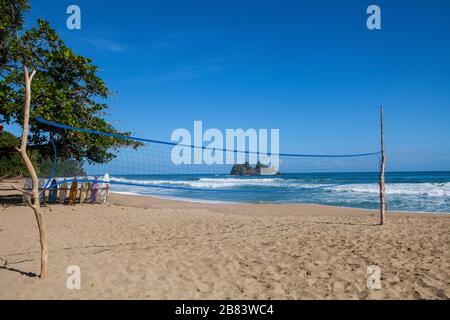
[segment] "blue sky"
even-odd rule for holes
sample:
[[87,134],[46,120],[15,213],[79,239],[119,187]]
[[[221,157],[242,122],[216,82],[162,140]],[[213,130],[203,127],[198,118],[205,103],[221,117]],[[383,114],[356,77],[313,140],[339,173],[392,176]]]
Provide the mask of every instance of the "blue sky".
[[[424,1],[185,1],[69,1],[31,0],[32,9],[27,18],[27,26],[33,25],[38,17],[46,19],[76,52],[92,58],[101,69],[100,75],[117,95],[109,100],[109,118],[118,128],[131,131],[138,136],[167,140],[175,128],[193,128],[193,120],[202,120],[205,128],[280,128],[281,152],[316,153],[347,153],[376,151],[379,147],[378,116],[379,105],[385,105],[386,121],[386,143],[390,170],[450,170],[450,2],[446,0]],[[371,4],[380,5],[382,17],[382,30],[367,30],[366,25],[366,8]],[[79,4],[82,14],[82,30],[67,30],[65,23],[69,4]]]

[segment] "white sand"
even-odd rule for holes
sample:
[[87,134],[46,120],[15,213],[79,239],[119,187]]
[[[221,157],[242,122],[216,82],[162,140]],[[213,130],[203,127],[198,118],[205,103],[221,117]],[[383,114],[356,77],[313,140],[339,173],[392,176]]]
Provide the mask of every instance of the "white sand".
[[[50,278],[43,281],[29,274],[39,272],[39,246],[37,228],[32,210],[24,206],[3,205],[0,210],[0,299],[250,299],[448,299],[450,295],[450,215],[389,214],[387,226],[377,226],[378,218],[376,212],[314,205],[235,205],[190,203],[135,196],[113,195],[109,205],[50,206],[43,208],[50,250]],[[382,290],[368,290],[366,268],[371,265],[378,265],[382,272]],[[81,290],[66,289],[67,269],[71,264],[81,267]]]

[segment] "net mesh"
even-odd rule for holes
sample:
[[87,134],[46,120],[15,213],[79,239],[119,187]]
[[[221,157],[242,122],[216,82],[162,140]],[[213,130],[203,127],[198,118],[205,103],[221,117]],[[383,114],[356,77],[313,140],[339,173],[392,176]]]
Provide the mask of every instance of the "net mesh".
[[[267,200],[267,193],[271,194],[271,202],[288,202],[293,199],[297,202],[306,202],[317,196],[326,196],[326,190],[337,189],[343,186],[358,183],[378,183],[380,152],[359,154],[337,155],[280,154],[265,154],[243,150],[217,149],[187,145],[178,145],[174,143],[134,137],[126,137],[58,124],[39,118],[37,120],[60,129],[80,131],[95,135],[108,135],[143,142],[142,146],[136,149],[130,148],[123,148],[117,151],[113,160],[104,164],[93,164],[83,163],[83,173],[76,177],[59,177],[57,161],[52,171],[59,184],[64,180],[69,182],[75,179],[109,184],[112,191],[126,193],[147,194],[213,200],[257,202]],[[188,160],[183,163],[174,162],[174,158]],[[232,196],[231,193],[239,193],[239,196]],[[345,193],[341,193],[339,197],[345,197]],[[104,181],[106,172],[109,177]],[[260,160],[264,165],[257,164]],[[207,195],[214,192],[217,195]]]

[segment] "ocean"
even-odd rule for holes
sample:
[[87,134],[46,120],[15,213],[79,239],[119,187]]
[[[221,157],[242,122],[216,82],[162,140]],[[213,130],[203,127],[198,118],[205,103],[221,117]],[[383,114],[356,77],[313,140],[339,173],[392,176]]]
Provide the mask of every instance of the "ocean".
[[[191,201],[210,202],[255,203],[299,203],[318,204],[368,209],[379,209],[378,173],[318,173],[287,174],[280,176],[263,176],[237,177],[224,174],[186,175],[182,174],[174,175],[111,175],[112,192],[142,195],[151,195],[164,198],[178,198]],[[388,210],[443,213],[450,213],[450,172],[388,172],[386,176],[386,185]]]

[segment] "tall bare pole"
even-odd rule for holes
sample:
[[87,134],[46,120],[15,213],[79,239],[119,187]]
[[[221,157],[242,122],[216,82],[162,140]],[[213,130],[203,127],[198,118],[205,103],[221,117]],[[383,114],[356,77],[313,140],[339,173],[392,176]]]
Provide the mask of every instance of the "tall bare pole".
[[30,158],[27,153],[27,143],[29,127],[30,108],[31,100],[31,83],[36,71],[34,69],[30,75],[26,66],[24,66],[25,96],[24,108],[23,133],[20,147],[18,149],[30,175],[32,182],[32,190],[22,190],[16,187],[15,188],[29,195],[28,200],[28,204],[34,211],[39,231],[41,251],[41,261],[40,278],[43,279],[48,277],[48,247],[46,237],[46,232],[40,207],[39,198],[39,184],[37,175]]
[[382,105],[380,108],[380,115],[381,137],[381,164],[379,180],[380,196],[380,225],[384,225],[386,222],[386,211],[385,188],[385,169],[387,157],[385,152],[384,143],[384,110]]

